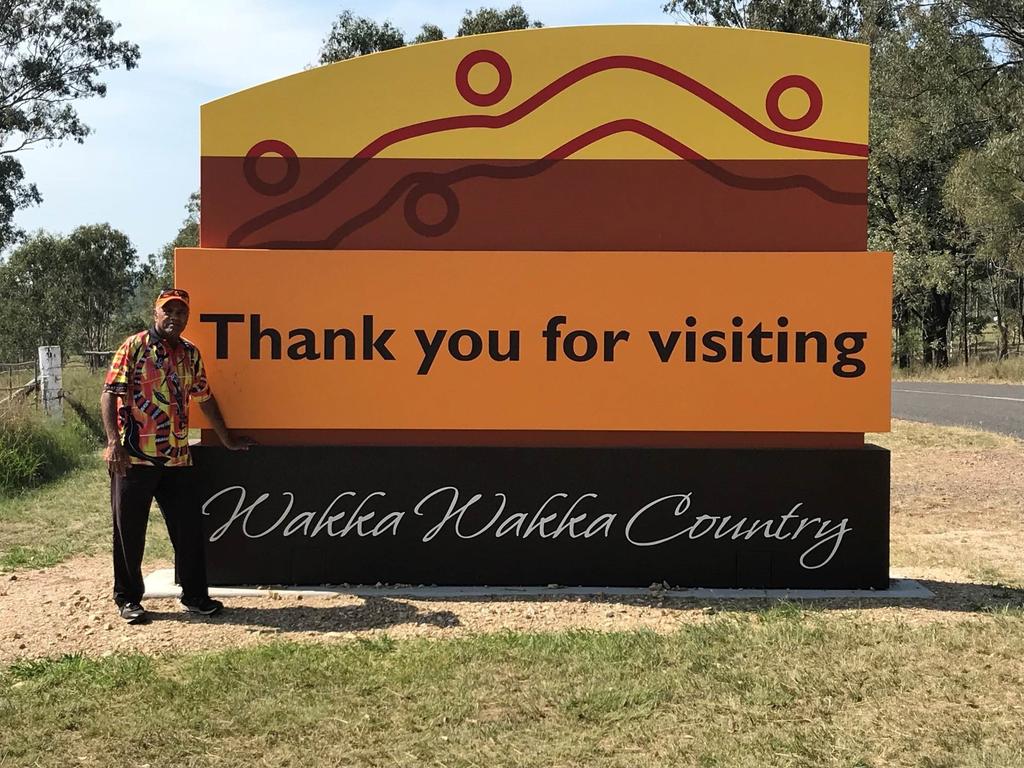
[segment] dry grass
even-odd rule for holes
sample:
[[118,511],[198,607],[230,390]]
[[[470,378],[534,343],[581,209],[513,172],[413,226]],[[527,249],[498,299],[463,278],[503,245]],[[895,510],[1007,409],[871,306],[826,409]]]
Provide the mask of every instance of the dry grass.
[[[1010,436],[962,427],[933,425],[926,423],[892,420],[889,433],[870,433],[865,436],[865,441],[887,448],[900,460],[917,456],[928,460],[936,449],[955,453],[967,450],[1024,450],[1024,443]],[[942,473],[941,460],[931,461],[932,469],[929,474]]]
[[894,422],[892,434],[867,436],[892,451],[891,561],[894,568],[923,578],[1024,586],[1024,443],[1006,436],[955,427],[943,427],[905,422]]
[[900,380],[933,381],[967,383],[1024,384],[1024,356],[1016,355],[1003,360],[987,360],[966,365],[952,365],[946,368],[925,367],[920,366],[908,369],[893,369],[892,378]]

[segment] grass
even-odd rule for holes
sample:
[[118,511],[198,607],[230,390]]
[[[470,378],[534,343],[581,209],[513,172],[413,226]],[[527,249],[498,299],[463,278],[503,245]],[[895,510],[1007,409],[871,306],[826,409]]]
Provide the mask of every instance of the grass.
[[[0,496],[0,571],[52,566],[76,555],[109,551],[111,534],[109,482],[100,452],[92,451],[83,457],[78,468],[54,483],[10,497]],[[170,558],[171,550],[159,512],[155,506],[151,514],[146,554],[148,560]]]
[[29,403],[0,414],[0,499],[53,481],[77,468],[103,437],[102,425],[99,418],[98,395],[102,380],[102,373],[78,367],[68,367],[65,371],[64,384],[65,398],[64,419],[62,423],[55,422]]
[[914,422],[894,420],[890,433],[869,433],[865,435],[865,442],[875,444],[893,451],[912,451],[922,449],[957,450],[1012,449],[1021,447],[1021,442],[1012,437],[991,432],[959,427],[943,426]]
[[87,554],[109,545],[110,534],[109,489],[105,472],[98,451],[83,458],[80,468],[55,483],[11,497],[0,497],[0,569],[48,567],[77,554]]
[[[942,628],[858,623],[785,607],[760,614],[720,617],[666,636],[644,633],[495,634],[441,642],[379,638],[329,646],[276,643],[247,650],[156,658],[132,655],[93,660],[75,656],[15,664],[0,676],[0,765],[302,766],[316,765],[580,766],[952,766],[1006,768],[1024,765],[1024,617],[1012,616]],[[131,744],[131,759],[111,761]]]
[[901,380],[953,382],[960,383],[983,383],[1024,384],[1024,356],[1016,355],[1003,360],[985,360],[967,365],[957,364],[944,368],[928,367],[916,365],[908,369],[893,368],[891,378]]
[[[63,426],[55,426],[33,408],[27,407],[0,422],[0,571],[49,567],[77,555],[108,551],[110,544],[109,481],[97,447],[102,437],[98,400],[104,374],[80,364],[71,364],[64,369],[65,417]],[[156,521],[160,516],[154,507],[147,545],[147,558],[164,560],[172,555],[164,527]]]
[[83,453],[87,452],[93,438],[74,417],[58,425],[40,414],[29,413],[15,416],[7,415],[0,417],[0,496],[15,494],[23,489],[44,484],[65,474],[77,466]]
[[961,428],[895,421],[891,433],[866,435],[867,440],[892,450],[891,522],[890,545],[892,566],[902,570],[910,567],[919,575],[946,581],[1009,585],[1018,588],[1024,587],[1024,560],[1019,553],[1024,536],[1024,473],[1024,442],[999,434]]

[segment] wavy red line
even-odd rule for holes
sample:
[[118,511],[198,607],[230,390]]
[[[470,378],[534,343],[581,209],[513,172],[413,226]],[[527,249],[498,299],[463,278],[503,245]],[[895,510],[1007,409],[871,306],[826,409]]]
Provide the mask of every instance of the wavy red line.
[[466,128],[502,128],[515,123],[570,87],[595,74],[616,69],[629,69],[647,73],[672,83],[700,98],[767,143],[799,149],[859,157],[868,157],[868,145],[787,134],[768,127],[709,87],[669,66],[642,57],[622,55],[615,55],[593,60],[566,73],[512,109],[499,115],[463,115],[437,119],[414,124],[385,133],[356,154],[357,157],[371,158],[395,144],[406,140],[444,131]]
[[[624,132],[632,132],[651,140],[683,159],[693,161],[698,168],[727,185],[743,189],[773,191],[802,188],[830,202],[848,205],[866,205],[866,195],[862,193],[835,191],[816,178],[801,175],[782,177],[742,177],[731,173],[686,145],[645,122],[633,119],[620,119],[593,128],[548,153],[545,157],[516,166],[500,166],[484,163],[474,163],[446,173],[415,172],[399,179],[377,203],[342,224],[324,238],[316,240],[278,240],[252,244],[256,248],[335,248],[344,239],[381,216],[415,185],[427,183],[447,187],[470,178],[483,177],[510,180],[530,177],[542,173],[559,160],[565,159],[608,136]],[[241,244],[241,228],[228,237],[228,246],[232,248]]]
[[866,205],[866,194],[834,190],[816,178],[803,175],[780,177],[743,177],[729,172],[717,163],[706,158],[692,148],[644,121],[627,118],[609,122],[596,127],[562,145],[545,156],[544,160],[558,160],[567,158],[590,145],[616,133],[633,132],[661,146],[682,159],[691,161],[702,170],[727,185],[744,189],[778,190],[802,187],[829,202],[851,205]]
[[[573,85],[595,74],[615,69],[631,69],[648,73],[677,85],[705,101],[766,142],[798,149],[867,158],[867,145],[786,134],[767,127],[715,91],[696,80],[670,67],[642,57],[620,55],[600,58],[569,71],[512,109],[499,115],[461,115],[416,123],[383,134],[361,150],[351,159],[312,190],[301,196],[268,210],[239,226],[228,239],[232,246],[272,222],[309,207],[323,199],[354,173],[367,161],[393,145],[407,140],[445,131],[467,128],[499,129],[515,123]],[[682,157],[704,161],[702,156],[658,130],[640,121],[626,120],[646,129],[635,130]],[[593,135],[623,121],[615,121],[589,131],[560,148],[556,152],[590,137],[588,144],[594,141]],[[680,146],[687,154],[679,154]]]
[[660,130],[642,121],[630,118],[624,118],[606,123],[589,130],[548,153],[544,160],[557,160],[566,159],[602,139],[617,133],[630,132],[635,133],[661,146],[682,159],[693,160],[706,160],[701,154]]

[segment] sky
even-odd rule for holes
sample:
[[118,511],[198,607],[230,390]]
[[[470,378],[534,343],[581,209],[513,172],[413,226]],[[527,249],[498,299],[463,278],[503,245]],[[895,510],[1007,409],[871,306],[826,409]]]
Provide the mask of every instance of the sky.
[[[77,102],[78,113],[94,132],[80,145],[40,146],[18,153],[28,180],[37,184],[44,202],[16,214],[16,225],[30,232],[40,229],[65,234],[81,224],[106,223],[126,233],[143,258],[174,238],[183,220],[188,195],[199,188],[199,105],[233,92],[300,71],[314,63],[332,22],[343,9],[380,21],[389,20],[412,38],[424,22],[438,24],[450,38],[467,8],[507,7],[512,0],[356,0],[336,2],[313,0],[99,0],[104,16],[121,24],[117,37],[138,43],[142,56],[136,70],[106,72],[100,77],[108,86],[108,96]],[[550,26],[623,23],[672,23],[674,19],[661,11],[664,0],[525,0],[522,4],[531,18]]]

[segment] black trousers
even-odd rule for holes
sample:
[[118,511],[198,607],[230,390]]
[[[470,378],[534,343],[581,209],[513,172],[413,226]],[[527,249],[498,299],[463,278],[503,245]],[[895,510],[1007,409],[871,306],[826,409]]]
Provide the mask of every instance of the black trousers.
[[150,508],[155,497],[164,517],[174,551],[176,575],[182,587],[182,600],[187,603],[199,603],[208,597],[204,550],[204,541],[200,505],[190,489],[190,469],[186,467],[167,468],[131,465],[125,476],[111,475],[111,500],[113,520],[113,537],[114,601],[120,606],[126,603],[141,601],[144,593],[142,566]]

